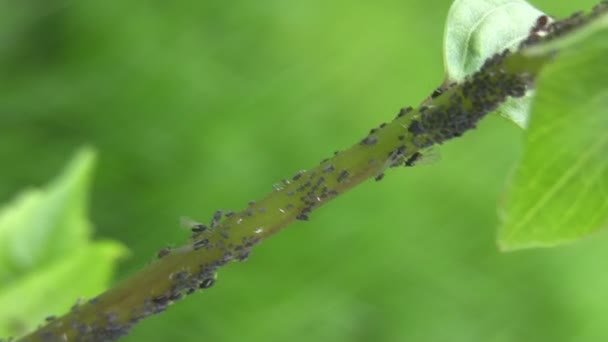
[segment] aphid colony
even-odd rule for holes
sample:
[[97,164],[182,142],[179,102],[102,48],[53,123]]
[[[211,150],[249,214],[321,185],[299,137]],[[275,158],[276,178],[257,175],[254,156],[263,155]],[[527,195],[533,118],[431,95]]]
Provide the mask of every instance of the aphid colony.
[[608,1],[603,1],[595,6],[590,14],[586,15],[582,12],[576,12],[566,19],[555,21],[550,16],[543,15],[538,18],[527,39],[520,44],[520,48],[523,48],[537,44],[541,42],[546,42],[554,39],[585,25],[591,20],[601,15],[608,13]]

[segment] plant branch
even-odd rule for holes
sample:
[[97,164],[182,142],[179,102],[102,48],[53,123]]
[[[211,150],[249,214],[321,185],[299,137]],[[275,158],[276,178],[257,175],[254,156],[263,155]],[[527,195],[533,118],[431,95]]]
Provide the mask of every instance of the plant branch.
[[174,250],[164,249],[159,252],[159,259],[135,275],[95,298],[75,307],[66,315],[52,321],[19,341],[109,341],[126,335],[135,324],[148,316],[162,312],[173,303],[201,289],[209,288],[214,284],[217,270],[230,261],[245,261],[254,246],[297,220],[307,221],[313,211],[370,178],[381,180],[388,168],[402,166],[413,166],[429,147],[460,136],[477,125],[478,121],[493,111],[509,97],[521,97],[531,86],[544,65],[552,59],[555,51],[538,54],[526,54],[527,47],[542,44],[559,36],[566,35],[606,11],[606,4],[595,7],[592,14],[555,22],[546,37],[531,36],[517,53],[501,53],[488,60],[480,70],[461,84],[444,87],[437,91],[417,109],[405,108],[391,121],[371,130],[362,140],[306,171],[301,171],[288,180],[284,180],[267,196],[236,213],[216,212],[210,227],[200,224],[192,224],[193,236],[191,242]]

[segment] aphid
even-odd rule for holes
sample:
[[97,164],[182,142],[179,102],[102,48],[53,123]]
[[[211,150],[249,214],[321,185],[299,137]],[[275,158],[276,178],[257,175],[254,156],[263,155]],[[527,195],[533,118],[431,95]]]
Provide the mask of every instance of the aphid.
[[157,254],[157,256],[159,259],[164,257],[170,254],[171,252],[171,247],[163,247]]
[[327,166],[322,170],[326,173],[330,173],[334,171],[335,170],[335,166],[332,164],[331,164]]
[[189,228],[194,234],[195,232],[194,236],[198,235],[204,231],[208,228],[207,226],[196,221],[190,218],[184,216],[180,218],[180,224],[182,227]]
[[273,186],[274,190],[277,192],[281,191],[285,188],[283,186],[277,183],[276,182]]
[[374,136],[368,136],[362,140],[360,144],[363,145],[371,146],[375,145],[378,141],[378,138]]
[[235,214],[235,212],[233,211],[229,211],[224,214],[226,216],[224,217],[230,218],[234,216]]
[[422,156],[423,155],[419,152],[415,152],[413,155],[408,158],[405,162],[405,166],[411,167],[415,165],[416,161],[418,161]]
[[193,245],[194,250],[197,250],[208,245],[209,241],[209,239],[205,238],[194,242]]
[[413,109],[413,108],[408,106],[401,109],[397,115],[396,119],[397,118],[400,118],[404,116],[408,113],[412,111]]
[[168,298],[168,299],[170,302],[174,302],[180,300],[182,297],[183,296],[181,292],[173,292]]
[[418,135],[424,133],[424,129],[420,121],[414,120],[409,124],[408,131],[413,134],[416,135]]
[[387,124],[386,123],[382,123],[379,127],[380,128],[384,128]]
[[169,299],[168,297],[164,295],[159,295],[161,296],[154,297],[152,300],[154,303],[161,306],[168,305]]
[[369,135],[375,134],[377,131],[377,129],[376,128],[372,128],[369,133]]
[[215,278],[208,278],[206,279],[205,279],[201,282],[199,287],[202,289],[206,289],[212,287],[215,283]]
[[302,221],[308,221],[309,219],[308,215],[304,214],[299,214],[301,215],[296,216],[296,219]]
[[251,251],[244,251],[244,252],[237,255],[237,259],[239,262],[243,262],[249,259]]
[[194,224],[191,228],[191,231],[196,233],[200,233],[203,232],[209,228],[207,226],[203,224],[197,223],[198,224]]
[[290,183],[290,181],[286,179],[283,179],[282,181],[285,186],[288,186]]
[[46,322],[50,322],[56,319],[57,317],[53,315],[49,316],[48,315],[45,319]]
[[384,173],[381,173],[375,177],[376,182],[377,181],[381,181],[384,177]]
[[347,170],[343,170],[338,177],[337,180],[340,183],[344,182],[348,177],[349,176],[349,172]]
[[211,224],[211,228],[215,228],[220,223],[223,213],[221,210],[219,210],[214,213]]
[[301,178],[301,177],[305,171],[303,170],[301,170],[297,172],[292,179],[295,181],[296,181]]
[[443,89],[440,87],[436,89],[432,92],[432,93],[430,97],[432,98],[430,99],[434,99],[443,93]]

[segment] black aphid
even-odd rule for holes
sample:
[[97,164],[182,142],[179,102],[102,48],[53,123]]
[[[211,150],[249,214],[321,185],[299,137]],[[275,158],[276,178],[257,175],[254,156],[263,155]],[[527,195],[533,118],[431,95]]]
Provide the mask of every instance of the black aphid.
[[209,228],[206,225],[198,223],[199,224],[195,224],[191,227],[191,231],[196,233],[200,233],[203,232]]
[[326,173],[330,173],[334,171],[335,170],[335,166],[332,164],[331,164],[327,166],[322,170]]
[[304,214],[299,214],[301,215],[296,216],[296,219],[302,221],[308,221],[309,219],[308,215]]
[[368,136],[362,140],[360,144],[363,145],[371,146],[375,145],[378,141],[378,138],[374,136]]
[[242,252],[243,253],[237,254],[236,258],[239,262],[243,262],[249,259],[250,255],[251,252],[247,250]]
[[199,287],[202,289],[206,289],[212,287],[215,283],[215,279],[213,278],[207,278],[202,281]]
[[169,247],[163,247],[157,254],[157,256],[159,259],[164,257],[170,254],[171,252],[171,248]]
[[413,120],[410,124],[408,128],[408,131],[413,134],[415,135],[419,135],[423,133],[424,133],[424,129],[420,121],[416,120]]
[[349,172],[347,170],[343,170],[338,177],[337,180],[340,183],[344,182],[348,177],[349,176]]
[[376,182],[377,181],[381,181],[384,177],[384,173],[381,173],[375,177]]
[[304,172],[302,171],[298,171],[293,177],[292,179],[295,181],[296,181],[301,178],[301,177]]
[[154,297],[152,300],[152,302],[160,306],[163,306],[168,305],[169,301],[169,299],[168,297],[164,295],[159,295],[161,296]]
[[410,167],[414,166],[417,161],[422,157],[422,154],[419,152],[415,152],[413,155],[408,158],[405,162],[405,166]]
[[430,99],[434,99],[443,93],[443,89],[440,87],[436,89],[432,92],[432,93],[430,97],[432,98]]
[[408,113],[412,111],[414,109],[411,107],[403,107],[399,112],[396,118],[400,118],[404,116]]
[[197,250],[208,245],[209,241],[207,238],[206,238],[194,242],[193,245],[194,250]]
[[170,302],[174,302],[180,300],[182,297],[183,296],[181,292],[173,292],[168,298],[168,299]]
[[215,228],[220,223],[223,213],[221,210],[219,210],[215,212],[213,217],[212,220],[211,224],[211,228]]

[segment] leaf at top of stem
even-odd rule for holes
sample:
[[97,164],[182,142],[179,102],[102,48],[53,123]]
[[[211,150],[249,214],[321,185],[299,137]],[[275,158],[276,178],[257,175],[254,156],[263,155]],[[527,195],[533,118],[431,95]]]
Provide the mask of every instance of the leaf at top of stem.
[[[530,126],[526,133],[523,158],[515,173],[501,210],[502,225],[499,236],[499,243],[503,251],[529,247],[552,246],[580,238],[608,225],[608,102],[608,69],[605,65],[605,57],[608,53],[608,15],[604,17],[562,41],[552,42],[550,46],[559,46],[561,50],[555,61],[546,67],[537,82],[538,90],[532,106]],[[542,45],[536,50],[543,51]]]
[[[518,47],[519,43],[529,36],[531,30],[536,24],[539,17],[545,14],[532,6],[524,0],[455,0],[450,9],[447,20],[444,39],[444,61],[446,72],[446,83],[461,82],[468,76],[478,71],[486,60],[494,55],[507,49],[514,49]],[[510,99],[498,109],[499,113],[524,129],[527,125],[529,106],[532,95],[530,91],[524,98]]]

